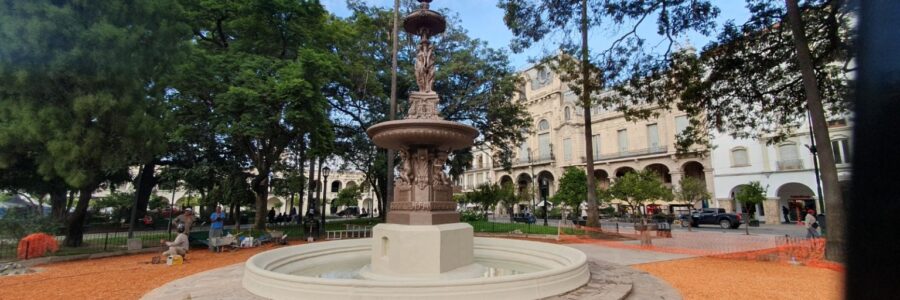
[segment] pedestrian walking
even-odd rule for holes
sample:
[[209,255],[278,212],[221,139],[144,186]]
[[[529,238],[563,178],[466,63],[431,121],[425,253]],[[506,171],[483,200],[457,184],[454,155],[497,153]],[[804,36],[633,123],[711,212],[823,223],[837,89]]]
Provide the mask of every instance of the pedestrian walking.
[[789,210],[786,206],[782,206],[782,211],[784,218],[784,223],[788,223],[790,222],[789,215]]
[[[225,218],[225,214],[220,210],[222,210],[221,206],[217,206],[216,211],[211,214],[210,219],[211,224],[209,232],[209,237],[210,239],[222,237],[223,235],[224,222]],[[214,250],[211,242],[210,244],[210,250]]]
[[815,216],[815,212],[813,209],[809,209],[806,215],[804,220],[807,231],[807,238],[815,238],[819,237],[818,226],[817,220]]

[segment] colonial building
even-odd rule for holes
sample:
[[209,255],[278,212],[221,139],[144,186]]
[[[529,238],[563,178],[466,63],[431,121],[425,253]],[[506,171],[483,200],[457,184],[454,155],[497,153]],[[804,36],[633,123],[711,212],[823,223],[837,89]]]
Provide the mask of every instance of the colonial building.
[[[744,212],[746,208],[735,201],[734,196],[741,187],[753,181],[759,181],[767,190],[767,199],[763,204],[755,206],[754,213],[757,219],[767,223],[792,222],[802,218],[807,208],[812,208],[819,212],[823,211],[818,200],[818,186],[816,180],[814,157],[808,147],[812,142],[808,126],[802,126],[784,142],[770,145],[767,138],[751,139],[736,139],[726,134],[714,134],[714,143],[717,147],[712,151],[712,161],[715,172],[715,206],[726,208],[729,211]],[[839,179],[846,194],[851,173],[850,156],[851,152],[850,143],[852,128],[849,118],[838,118],[829,122],[830,145],[816,145],[820,147],[832,147],[837,165]],[[783,213],[783,208],[787,208],[789,212],[787,221]]]
[[[703,179],[712,194],[713,188],[713,169],[708,156],[682,157],[676,155],[675,142],[676,133],[688,126],[688,116],[681,112],[661,110],[658,117],[647,120],[627,121],[621,112],[594,107],[591,113],[592,138],[588,141],[584,137],[585,124],[582,110],[575,93],[569,90],[568,85],[549,69],[532,67],[521,72],[521,76],[525,79],[524,93],[516,96],[513,100],[524,103],[534,122],[533,132],[523,144],[517,146],[517,153],[511,169],[507,171],[498,164],[493,163],[490,151],[486,148],[475,149],[472,166],[459,178],[458,183],[464,190],[470,190],[484,183],[511,183],[515,185],[519,193],[525,195],[522,201],[511,206],[512,212],[516,213],[532,206],[540,207],[544,200],[554,195],[558,187],[558,180],[567,167],[584,168],[586,163],[585,142],[593,143],[594,175],[600,186],[607,186],[618,177],[632,171],[649,169],[657,172],[667,185],[676,185],[683,176],[693,176]],[[677,203],[657,203],[660,210],[669,211],[676,210]],[[612,205],[618,209],[626,209],[615,200]],[[498,214],[508,213],[499,209]]]
[[[347,187],[361,185],[363,189],[357,205],[361,213],[364,209],[369,215],[376,207],[374,190],[364,184],[364,173],[350,170],[336,170],[331,173],[325,186],[326,198],[326,215],[330,215],[339,211],[344,207],[331,208],[330,201],[336,198],[340,190]],[[200,204],[198,200],[200,196],[198,192],[185,189],[180,187],[174,190],[162,188],[158,186],[154,188],[154,194],[163,198],[169,203],[179,208],[190,207],[196,211],[200,211]],[[280,213],[289,213],[291,206],[291,197],[274,195],[270,188],[267,209],[274,208]],[[309,201],[307,201],[308,190],[305,190],[301,198],[294,198],[294,205],[301,213],[309,210]],[[106,197],[111,193],[108,189],[101,189],[94,194],[94,198]],[[127,184],[119,190],[125,192],[134,192],[131,184]],[[317,181],[318,188],[312,198],[317,199],[321,193],[322,185]],[[242,210],[251,209],[245,206]],[[308,175],[308,170],[302,174]],[[302,204],[303,209],[299,210]],[[322,207],[317,207],[318,211]]]

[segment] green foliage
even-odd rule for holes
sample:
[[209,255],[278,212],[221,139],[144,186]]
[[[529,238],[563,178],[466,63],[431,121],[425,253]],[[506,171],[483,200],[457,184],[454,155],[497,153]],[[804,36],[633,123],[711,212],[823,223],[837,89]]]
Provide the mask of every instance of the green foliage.
[[658,200],[665,201],[670,201],[674,198],[672,191],[662,183],[657,174],[649,170],[634,172],[630,172],[619,178],[614,182],[606,192],[609,197],[623,201],[627,203],[631,206],[637,208]]
[[168,202],[169,200],[164,197],[156,195],[151,195],[148,206],[149,209],[152,210],[167,208],[169,204]]
[[679,200],[692,205],[693,206],[703,199],[708,199],[710,195],[707,189],[705,182],[699,178],[686,176],[681,179],[679,183],[679,187],[674,191],[675,198]]
[[19,239],[33,233],[43,232],[52,235],[56,235],[62,226],[52,217],[40,215],[28,209],[10,209],[0,220],[0,237]]
[[514,203],[515,196],[511,186],[503,187],[497,184],[487,184],[487,183],[478,186],[475,190],[466,193],[465,196],[467,203],[473,203],[478,205],[481,207],[483,214],[493,210],[499,202],[503,201],[505,203]]
[[486,221],[487,219],[486,215],[472,211],[465,210],[467,211],[462,211],[460,215],[460,221],[463,222],[467,222]]
[[753,207],[757,204],[763,203],[766,199],[766,195],[767,187],[763,187],[759,181],[753,181],[748,184],[740,187],[735,195],[735,200],[744,205],[749,207]]
[[587,176],[583,169],[575,167],[568,167],[560,178],[558,192],[549,200],[555,204],[562,204],[568,206],[573,209],[572,213],[576,215],[580,215],[581,203],[585,202],[587,198]]
[[27,167],[17,169],[56,185],[78,190],[82,195],[69,219],[66,243],[74,246],[81,245],[83,223],[91,194],[100,184],[111,180],[120,181],[128,167],[141,163],[164,152],[163,123],[157,118],[159,101],[166,92],[166,86],[161,82],[181,53],[191,30],[180,21],[182,9],[177,0],[99,1],[39,1],[9,1],[0,6],[0,73],[0,150],[0,169],[15,165]]
[[134,194],[130,193],[114,192],[108,196],[95,199],[91,205],[95,212],[105,208],[110,208],[113,210],[110,214],[111,220],[118,222],[119,220],[126,219],[130,216],[131,208],[134,202]]
[[344,188],[339,191],[335,199],[333,199],[331,203],[332,207],[351,206],[357,206],[362,194],[360,186],[356,185],[352,185]]

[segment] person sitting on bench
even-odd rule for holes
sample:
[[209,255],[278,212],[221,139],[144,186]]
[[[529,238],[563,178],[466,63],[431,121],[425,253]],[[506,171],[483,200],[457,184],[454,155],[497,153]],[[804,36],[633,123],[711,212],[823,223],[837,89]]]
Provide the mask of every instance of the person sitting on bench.
[[184,256],[189,248],[189,243],[187,234],[185,234],[185,227],[183,224],[179,224],[177,227],[178,234],[174,241],[170,242],[161,239],[161,243],[169,247],[168,250],[162,253],[162,257],[167,257],[170,255],[179,255]]

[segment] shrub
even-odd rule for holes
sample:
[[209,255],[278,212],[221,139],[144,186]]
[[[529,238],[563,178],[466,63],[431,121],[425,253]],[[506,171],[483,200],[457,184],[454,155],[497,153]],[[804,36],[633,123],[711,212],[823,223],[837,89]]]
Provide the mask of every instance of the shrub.
[[485,221],[486,219],[485,215],[472,211],[463,211],[460,218],[462,222],[464,222]]
[[0,221],[0,236],[5,237],[11,237],[15,239],[20,239],[32,233],[43,232],[54,234],[58,232],[61,227],[52,217],[46,216],[42,216],[30,210],[20,209],[11,209]]
[[58,244],[54,237],[44,233],[33,233],[20,240],[17,251],[17,257],[20,259],[43,257],[48,251],[54,253],[59,250]]

